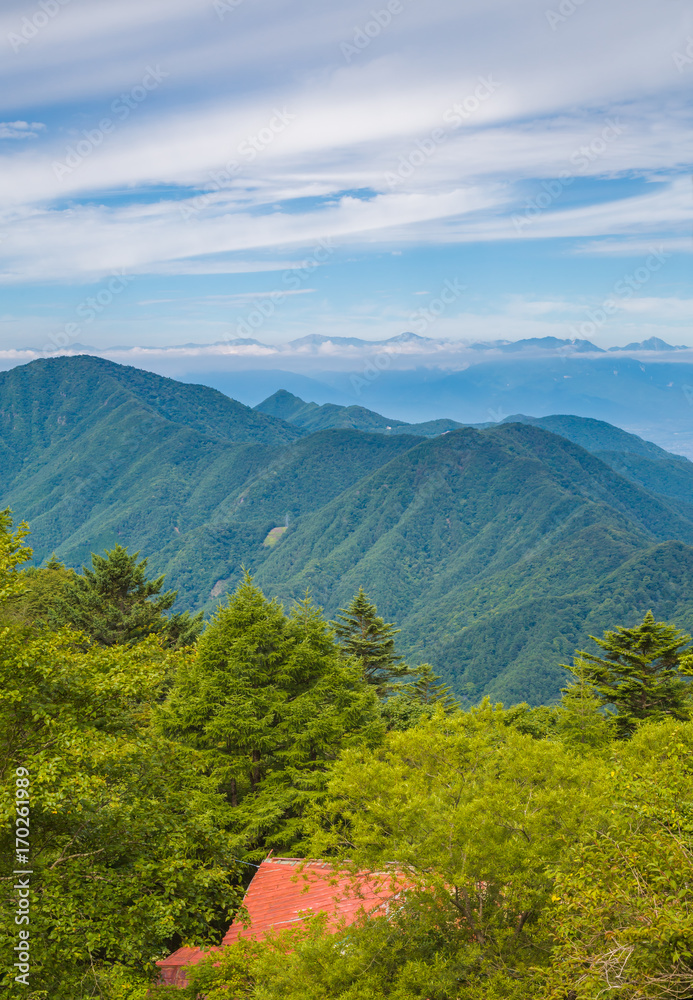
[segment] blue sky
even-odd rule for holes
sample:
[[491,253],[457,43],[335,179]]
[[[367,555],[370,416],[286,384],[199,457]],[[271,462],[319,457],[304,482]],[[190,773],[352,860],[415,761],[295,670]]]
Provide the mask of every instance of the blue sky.
[[[413,329],[427,336],[471,341],[585,333],[601,347],[657,336],[674,343],[693,343],[690,284],[693,202],[690,92],[693,81],[693,4],[684,0],[393,0],[328,4],[297,0],[7,0],[0,15],[0,214],[0,351],[52,345],[58,337],[99,347],[206,343],[249,335],[275,345],[310,334],[382,339]],[[422,326],[420,310],[452,287],[443,312]],[[257,305],[273,303],[258,324]]]

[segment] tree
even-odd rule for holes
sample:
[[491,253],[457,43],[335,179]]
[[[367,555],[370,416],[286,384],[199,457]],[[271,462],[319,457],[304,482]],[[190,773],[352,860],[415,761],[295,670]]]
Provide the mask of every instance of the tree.
[[75,577],[74,571],[67,568],[53,555],[45,566],[38,568],[33,566],[21,571],[20,580],[22,588],[21,592],[5,602],[0,612],[0,622],[19,624],[34,630],[52,624],[60,613],[66,585]]
[[311,852],[312,857],[337,856],[342,863],[377,871],[397,869],[444,904],[448,917],[462,928],[466,947],[460,958],[460,977],[485,968],[488,974],[506,964],[512,971],[543,960],[547,943],[536,922],[550,900],[552,885],[550,870],[585,829],[590,834],[607,808],[601,788],[606,765],[597,755],[587,758],[556,741],[534,738],[508,725],[504,711],[485,702],[479,709],[445,715],[442,710],[412,729],[388,733],[381,748],[344,751],[330,778],[326,803],[317,821]]
[[12,525],[11,509],[7,508],[0,512],[0,602],[5,602],[9,599],[23,592],[24,585],[18,570],[23,563],[30,560],[32,556],[32,551],[29,547],[24,545],[24,540],[30,531],[25,523],[20,524],[14,532],[11,531]]
[[631,740],[616,743],[606,788],[613,806],[608,813],[608,823],[589,836],[570,846],[553,874],[552,906],[545,912],[545,927],[555,941],[550,997],[586,1000],[609,995],[627,998],[690,998],[693,994],[693,814],[690,791],[693,784],[693,724],[671,721],[643,723]]
[[382,709],[388,729],[406,729],[418,724],[425,718],[429,717],[440,707],[446,714],[459,709],[459,704],[453,695],[451,690],[434,671],[430,664],[421,664],[410,672],[411,680],[393,685],[391,696],[384,703]]
[[[102,997],[102,968],[114,962],[145,973],[180,937],[199,944],[219,941],[238,902],[239,871],[225,831],[227,805],[205,773],[199,753],[156,732],[150,723],[168,679],[188,653],[163,648],[156,635],[137,645],[104,647],[86,642],[82,633],[41,629],[34,634],[20,623],[0,626],[0,983],[0,992],[10,1000],[31,996],[61,1000]],[[18,927],[13,920],[19,904],[16,869],[30,871],[31,991],[14,980]],[[16,569],[31,552],[22,544],[23,528],[12,534],[8,514],[0,524],[0,594],[15,593],[22,580]],[[18,832],[24,824],[29,827],[28,848]]]
[[377,615],[377,607],[369,601],[362,586],[347,608],[340,609],[336,621],[331,622],[344,653],[360,661],[367,682],[375,687],[378,694],[381,698],[390,693],[395,680],[407,675],[409,671],[395,651],[394,637],[400,630]]
[[556,734],[566,743],[586,750],[608,746],[615,735],[614,718],[604,712],[602,701],[586,679],[586,671],[582,660],[576,658],[572,670],[577,682],[568,685],[562,691],[561,703],[553,711],[553,721]]
[[578,679],[592,687],[599,697],[601,705],[615,705],[617,730],[620,737],[630,736],[640,721],[670,717],[681,720],[689,719],[692,689],[685,676],[693,674],[689,659],[684,656],[684,649],[692,639],[689,635],[666,623],[656,621],[649,610],[640,624],[632,628],[619,627],[614,631],[606,631],[603,638],[590,637],[606,654],[602,656],[580,650],[576,655],[574,665],[567,667]]
[[187,612],[164,616],[176,600],[177,594],[174,590],[161,593],[164,575],[149,581],[146,576],[147,558],[138,562],[139,551],[131,555],[117,543],[113,550],[107,551],[105,557],[92,553],[92,570],[83,566],[83,575],[77,575],[67,584],[59,606],[56,623],[67,624],[82,631],[99,645],[110,646],[135,643],[152,634],[159,634],[167,646],[177,648],[193,644],[202,630],[202,612],[193,617]]
[[229,822],[239,856],[251,861],[263,858],[269,849],[302,851],[304,818],[308,806],[321,796],[331,767],[343,748],[378,742],[383,733],[377,700],[355,664],[344,662],[324,619],[308,598],[296,605],[288,617],[276,600],[268,601],[247,574],[225,606],[221,606],[200,639],[196,657],[178,675],[161,714],[165,732],[203,752],[218,786],[234,809]]

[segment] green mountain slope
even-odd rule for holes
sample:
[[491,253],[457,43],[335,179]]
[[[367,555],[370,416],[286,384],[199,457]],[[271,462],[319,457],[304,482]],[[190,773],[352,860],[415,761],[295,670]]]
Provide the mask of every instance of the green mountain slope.
[[590,418],[560,414],[538,418],[531,417],[520,414],[505,418],[504,423],[523,423],[542,428],[576,443],[586,450],[594,453],[615,452],[635,455],[656,460],[671,460],[685,464],[688,460],[680,456],[675,456],[654,444],[603,421]]
[[242,564],[254,566],[268,555],[261,543],[271,528],[322,505],[417,441],[413,438],[328,431],[303,439],[303,432],[275,418],[257,413],[209,388],[183,384],[88,356],[36,362],[0,375],[0,504],[9,505],[32,526],[31,541],[38,563],[55,550],[60,559],[77,568],[88,562],[91,551],[101,551],[119,541],[148,555],[154,572],[165,572],[187,607],[207,604],[218,581],[236,581]]
[[32,524],[32,544],[40,560],[54,548],[68,564],[79,566],[94,551],[119,540],[153,555],[171,538],[207,520],[230,491],[238,488],[302,433],[293,427],[256,412],[210,389],[186,385],[89,356],[39,361],[0,375],[0,450],[2,499]]
[[[589,635],[600,636],[604,630],[618,624],[632,624],[642,619],[643,611],[651,608],[660,619],[674,621],[683,628],[693,633],[693,549],[676,542],[665,542],[637,553],[597,583],[557,597],[543,596],[491,613],[445,641],[434,651],[441,661],[453,664],[451,679],[458,690],[475,702],[483,693],[509,704],[524,700],[536,704],[547,700],[547,692],[559,692],[567,677],[559,664],[569,662],[575,649],[584,647]],[[421,641],[416,648],[421,655],[427,651],[427,644]]]
[[[0,376],[0,503],[29,521],[38,562],[54,551],[75,568],[117,540],[149,556],[151,571],[167,573],[167,585],[179,589],[181,607],[212,609],[247,566],[267,593],[289,601],[309,587],[331,615],[363,585],[386,618],[401,625],[400,647],[413,662],[427,659],[463,694],[540,702],[555,698],[564,679],[559,664],[592,633],[617,624],[631,624],[649,608],[685,627],[693,626],[693,465],[608,424],[575,417],[525,418],[479,430],[467,427],[432,436],[410,434],[416,425],[398,424],[397,434],[333,428],[311,432],[290,422],[304,402],[282,393],[274,413],[255,411],[202,386],[187,385],[87,356],[36,362]],[[272,548],[264,544],[273,528],[287,529]]]
[[590,451],[621,475],[645,489],[670,502],[674,501],[673,509],[689,518],[693,517],[693,463],[682,456],[674,455],[653,444],[602,421],[566,415],[557,415],[543,418],[535,418],[520,416],[506,420],[531,424],[560,435]]
[[464,426],[456,421],[446,419],[433,420],[417,424],[409,424],[402,421],[389,419],[358,405],[346,406],[331,404],[319,405],[313,402],[306,402],[285,390],[280,390],[255,407],[256,411],[284,420],[309,432],[327,429],[349,429],[395,435],[400,434],[410,434],[425,437],[433,437]]
[[[322,431],[276,453],[238,488],[233,488],[204,524],[169,540],[158,554],[155,564],[180,586],[193,607],[212,610],[220,594],[236,585],[242,564],[255,573],[272,551],[261,545],[271,529],[287,523],[291,525],[333,501],[372,472],[417,443],[419,439],[404,436],[393,438],[350,431]],[[276,587],[273,582],[268,589],[274,594]]]
[[[519,626],[517,609],[559,597],[570,607],[575,595],[607,580],[636,555],[656,550],[657,542],[672,538],[693,544],[693,525],[660,500],[614,473],[607,465],[570,442],[531,426],[508,425],[481,432],[466,430],[420,444],[296,527],[258,570],[258,581],[267,587],[272,580],[283,597],[298,596],[309,585],[330,612],[343,604],[360,583],[378,597],[380,610],[403,627],[402,642],[410,655],[431,660],[460,691],[468,685],[475,696],[485,691],[542,701],[558,692],[561,672],[557,663],[571,651],[562,647],[548,655],[545,644],[562,634],[555,619],[536,614]],[[489,631],[499,640],[509,628],[515,637],[499,659],[485,640]],[[523,675],[522,693],[511,678]],[[693,549],[683,546],[687,561],[693,560]],[[617,595],[622,584],[615,581],[612,590]],[[605,616],[602,627],[614,624]]]

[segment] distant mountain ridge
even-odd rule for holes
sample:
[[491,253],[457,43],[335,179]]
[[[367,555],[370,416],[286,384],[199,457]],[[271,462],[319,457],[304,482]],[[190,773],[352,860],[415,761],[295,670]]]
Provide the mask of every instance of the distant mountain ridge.
[[310,432],[327,429],[348,429],[379,433],[398,434],[413,434],[425,437],[433,437],[466,426],[453,420],[443,419],[414,424],[387,418],[363,407],[328,404],[319,405],[313,402],[306,402],[285,390],[280,390],[253,408],[257,411],[278,418]]
[[690,348],[684,345],[672,346],[660,338],[653,336],[644,341],[640,342],[631,343],[623,347],[612,347],[608,350],[612,352],[619,351],[649,351],[662,352],[686,350],[690,350]]
[[[203,386],[185,384],[88,356],[37,361],[0,375],[0,503],[29,521],[37,560],[53,552],[75,568],[117,541],[148,556],[152,573],[166,572],[167,585],[180,590],[181,606],[214,608],[218,597],[234,587],[244,564],[268,593],[289,602],[309,589],[330,616],[363,584],[386,618],[400,625],[399,647],[412,662],[428,659],[463,697],[539,702],[555,699],[564,680],[560,665],[592,632],[637,620],[648,608],[688,629],[693,627],[693,464],[602,421],[571,416],[515,417],[482,427],[457,426],[432,436],[363,408],[319,406],[279,392],[254,410]],[[289,526],[274,547],[262,545],[273,528]],[[341,424],[368,424],[368,431]]]
[[[614,346],[604,349],[585,339],[549,336],[508,340],[476,341],[457,338],[441,338],[424,336],[408,331],[388,338],[375,340],[320,334],[311,334],[279,344],[267,343],[254,338],[230,337],[222,341],[161,345],[137,345],[141,351],[172,352],[185,350],[261,348],[264,353],[277,354],[318,351],[327,346],[368,352],[373,350],[412,353],[429,351],[435,354],[441,352],[499,352],[503,354],[532,353],[557,354],[602,354],[610,352],[673,352],[693,349],[684,345],[674,346],[655,336],[639,343],[631,343],[625,346]],[[98,355],[131,350],[123,345],[100,348],[74,343],[64,350],[67,354],[86,352]],[[42,349],[35,347],[26,349],[43,354]]]

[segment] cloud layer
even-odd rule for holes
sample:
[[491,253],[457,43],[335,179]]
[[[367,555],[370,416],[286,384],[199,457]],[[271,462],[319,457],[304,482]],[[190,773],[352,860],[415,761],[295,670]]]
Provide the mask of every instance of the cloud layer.
[[[0,39],[7,49],[0,66],[0,168],[0,284],[29,290],[47,282],[89,285],[121,271],[154,281],[143,301],[160,297],[159,279],[218,280],[298,266],[324,239],[376,267],[379,253],[440,251],[443,278],[454,276],[456,247],[496,245],[520,264],[528,246],[564,241],[563,256],[638,258],[660,245],[676,255],[690,253],[693,210],[689,172],[693,149],[689,95],[693,74],[693,8],[682,0],[656,6],[647,1],[467,0],[396,1],[374,7],[348,0],[336,8],[297,0],[47,0],[42,6],[10,1],[0,15]],[[322,309],[304,317],[304,329],[344,313],[340,295],[317,285]],[[567,276],[557,273],[536,296],[576,297]],[[408,307],[383,269],[382,285],[390,285],[390,309],[406,315]],[[671,270],[666,300],[686,298]],[[254,292],[233,283],[227,290],[237,296]],[[453,311],[464,327],[462,302]],[[483,304],[469,311],[479,319]]]

